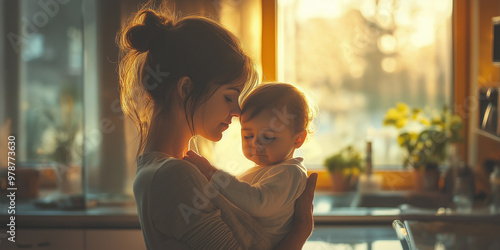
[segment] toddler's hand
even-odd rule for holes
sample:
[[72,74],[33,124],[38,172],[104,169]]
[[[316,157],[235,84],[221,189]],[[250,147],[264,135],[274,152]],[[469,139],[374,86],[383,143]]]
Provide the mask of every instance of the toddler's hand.
[[210,181],[212,176],[215,172],[217,169],[213,166],[210,163],[207,159],[191,150],[189,150],[183,158],[183,160],[185,160],[191,163],[196,166],[205,177]]

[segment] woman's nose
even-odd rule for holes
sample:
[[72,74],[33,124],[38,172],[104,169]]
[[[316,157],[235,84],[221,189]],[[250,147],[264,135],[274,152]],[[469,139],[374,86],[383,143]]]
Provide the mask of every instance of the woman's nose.
[[241,109],[239,105],[240,104],[235,104],[232,108],[230,112],[230,116],[232,116],[239,117],[241,114]]

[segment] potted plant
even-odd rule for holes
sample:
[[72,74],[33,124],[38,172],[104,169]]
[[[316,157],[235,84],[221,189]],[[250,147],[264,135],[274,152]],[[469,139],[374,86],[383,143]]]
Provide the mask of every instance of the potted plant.
[[75,104],[77,95],[76,89],[69,87],[62,90],[59,96],[59,108],[55,107],[45,109],[40,114],[44,115],[42,120],[46,122],[46,128],[42,135],[42,144],[40,147],[39,154],[44,157],[43,160],[57,162],[57,168],[54,170],[58,180],[59,191],[64,194],[79,194],[82,190],[81,182],[82,178],[82,169],[81,165],[82,155],[82,129],[81,110],[77,108]]
[[438,167],[447,157],[448,146],[452,143],[460,142],[462,139],[460,132],[463,126],[462,119],[458,116],[450,112],[449,108],[445,106],[439,111],[431,111],[430,114],[426,114],[419,108],[414,108],[410,109],[408,105],[404,103],[398,103],[395,108],[390,108],[385,115],[383,125],[395,127],[399,133],[397,139],[399,145],[404,151],[403,166],[406,168],[412,167],[415,171],[415,176],[422,181],[416,180],[417,189],[432,190],[436,190],[438,186],[439,174]]
[[362,169],[362,160],[361,153],[352,146],[347,146],[340,151],[334,154],[329,157],[324,161],[324,165],[330,174],[334,191],[339,192],[344,192],[352,189],[355,187],[356,181]]

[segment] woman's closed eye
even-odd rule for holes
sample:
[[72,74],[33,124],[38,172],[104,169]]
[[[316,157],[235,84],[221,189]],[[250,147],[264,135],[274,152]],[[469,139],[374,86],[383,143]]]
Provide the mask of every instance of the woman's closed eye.
[[230,98],[226,96],[224,96],[226,101],[230,103],[234,101]]

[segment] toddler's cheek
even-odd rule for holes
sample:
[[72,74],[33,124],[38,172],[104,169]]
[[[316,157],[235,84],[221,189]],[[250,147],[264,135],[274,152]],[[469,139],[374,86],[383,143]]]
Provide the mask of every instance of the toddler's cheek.
[[243,153],[246,158],[250,159],[251,155],[251,151],[252,152],[250,147],[243,147]]

